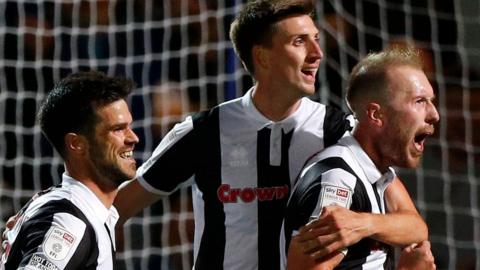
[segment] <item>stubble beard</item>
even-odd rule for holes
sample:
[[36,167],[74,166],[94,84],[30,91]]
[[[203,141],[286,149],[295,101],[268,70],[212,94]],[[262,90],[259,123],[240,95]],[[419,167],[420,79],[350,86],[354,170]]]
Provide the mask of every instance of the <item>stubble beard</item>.
[[119,185],[128,180],[134,178],[134,172],[132,176],[124,171],[121,166],[116,160],[112,160],[108,159],[103,146],[95,142],[92,142],[91,153],[91,157],[93,165],[95,168],[101,179],[103,179],[104,185],[111,186],[114,188],[118,188]]

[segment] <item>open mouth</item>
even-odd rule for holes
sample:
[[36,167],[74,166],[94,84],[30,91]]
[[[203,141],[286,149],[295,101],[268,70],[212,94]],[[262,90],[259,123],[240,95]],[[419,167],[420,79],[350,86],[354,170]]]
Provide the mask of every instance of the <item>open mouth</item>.
[[120,154],[121,159],[122,158],[125,159],[129,159],[133,157],[133,151],[127,151]]
[[305,68],[307,69],[302,69],[301,71],[309,80],[314,81],[315,81],[316,70],[318,69],[314,68]]
[[425,143],[427,137],[433,135],[433,131],[428,131],[426,132],[422,132],[415,135],[414,140],[414,145],[416,150],[420,152],[423,152]]

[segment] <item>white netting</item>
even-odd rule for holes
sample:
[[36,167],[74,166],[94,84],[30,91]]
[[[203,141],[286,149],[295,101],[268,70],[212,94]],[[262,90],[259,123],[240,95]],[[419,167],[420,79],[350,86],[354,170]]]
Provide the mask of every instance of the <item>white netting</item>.
[[[134,127],[141,140],[134,156],[141,162],[145,160],[168,129],[189,114],[241,95],[252,83],[236,59],[228,37],[229,24],[244,1],[179,0],[113,1],[66,1],[2,0],[0,6],[0,213],[3,222],[12,214],[36,191],[57,183],[63,170],[61,160],[51,149],[34,123],[34,117],[40,101],[56,81],[73,71],[97,69],[109,74],[125,75],[135,80],[138,87],[130,99],[135,120]],[[401,175],[429,227],[438,269],[480,269],[480,169],[480,77],[477,71],[480,61],[480,6],[476,1],[435,0],[374,0],[352,1],[316,1],[318,22],[322,30],[322,47],[326,55],[319,73],[319,100],[343,107],[341,97],[349,71],[359,57],[392,44],[413,44],[423,51],[428,73],[435,86],[441,119],[436,138],[429,143],[423,165],[415,171],[401,171]],[[189,190],[185,189],[144,211],[142,215],[132,219],[126,224],[125,236],[120,242],[118,269],[191,269],[192,262],[193,225]]]

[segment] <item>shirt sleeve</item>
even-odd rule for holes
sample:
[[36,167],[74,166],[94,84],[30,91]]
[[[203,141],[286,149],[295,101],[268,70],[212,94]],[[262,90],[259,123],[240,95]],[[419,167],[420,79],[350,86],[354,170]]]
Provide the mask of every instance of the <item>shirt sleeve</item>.
[[190,185],[192,182],[191,178],[195,170],[195,134],[193,126],[193,121],[191,117],[187,117],[185,121],[174,126],[174,128],[167,134],[154,151],[152,155],[142,166],[138,168],[136,176],[140,184],[150,192],[163,195],[172,193],[181,187]]
[[24,223],[14,241],[6,265],[6,269],[68,269],[83,269],[87,268],[88,261],[92,252],[99,251],[96,242],[92,242],[92,236],[84,222],[80,219],[69,213],[60,212],[49,215],[38,215]]
[[313,197],[310,199],[316,200],[315,207],[310,214],[310,219],[316,218],[320,216],[322,208],[327,206],[334,205],[340,206],[346,208],[350,208],[355,187],[356,183],[356,177],[348,172],[340,168],[336,168],[323,173],[321,177],[322,179],[320,186],[320,191],[317,198]]
[[318,217],[323,206],[334,204],[340,205],[349,208],[352,202],[353,192],[355,190],[356,176],[351,173],[348,169],[342,169],[349,166],[343,160],[337,157],[333,157],[315,163],[306,169],[306,171],[293,189],[286,210],[284,222],[284,229],[285,247],[288,247],[291,237],[297,234],[300,227],[304,226],[312,219]]

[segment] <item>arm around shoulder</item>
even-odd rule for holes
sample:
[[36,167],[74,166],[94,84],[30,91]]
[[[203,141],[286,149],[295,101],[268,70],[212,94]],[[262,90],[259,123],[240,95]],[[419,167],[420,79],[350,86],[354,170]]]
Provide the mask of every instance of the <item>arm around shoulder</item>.
[[297,240],[299,245],[304,247],[303,250],[311,256],[318,258],[322,258],[334,250],[339,250],[354,244],[364,238],[369,237],[379,241],[390,245],[403,247],[424,241],[428,239],[428,228],[416,209],[408,193],[400,180],[397,177],[389,186],[385,192],[385,199],[387,204],[388,214],[356,213],[348,209],[337,206],[330,206],[324,207],[321,217],[317,220],[308,224],[300,229],[300,233]]
[[134,216],[144,209],[160,199],[162,195],[155,194],[147,190],[141,185],[137,179],[134,179],[121,186],[115,199],[114,204],[118,211],[120,216],[117,226],[122,226],[130,217]]
[[386,205],[388,212],[386,215],[377,215],[373,216],[374,222],[370,223],[374,225],[372,238],[373,238],[382,242],[397,246],[404,246],[424,241],[428,239],[428,227],[416,209],[414,204],[405,187],[398,177],[386,188],[385,195]]

